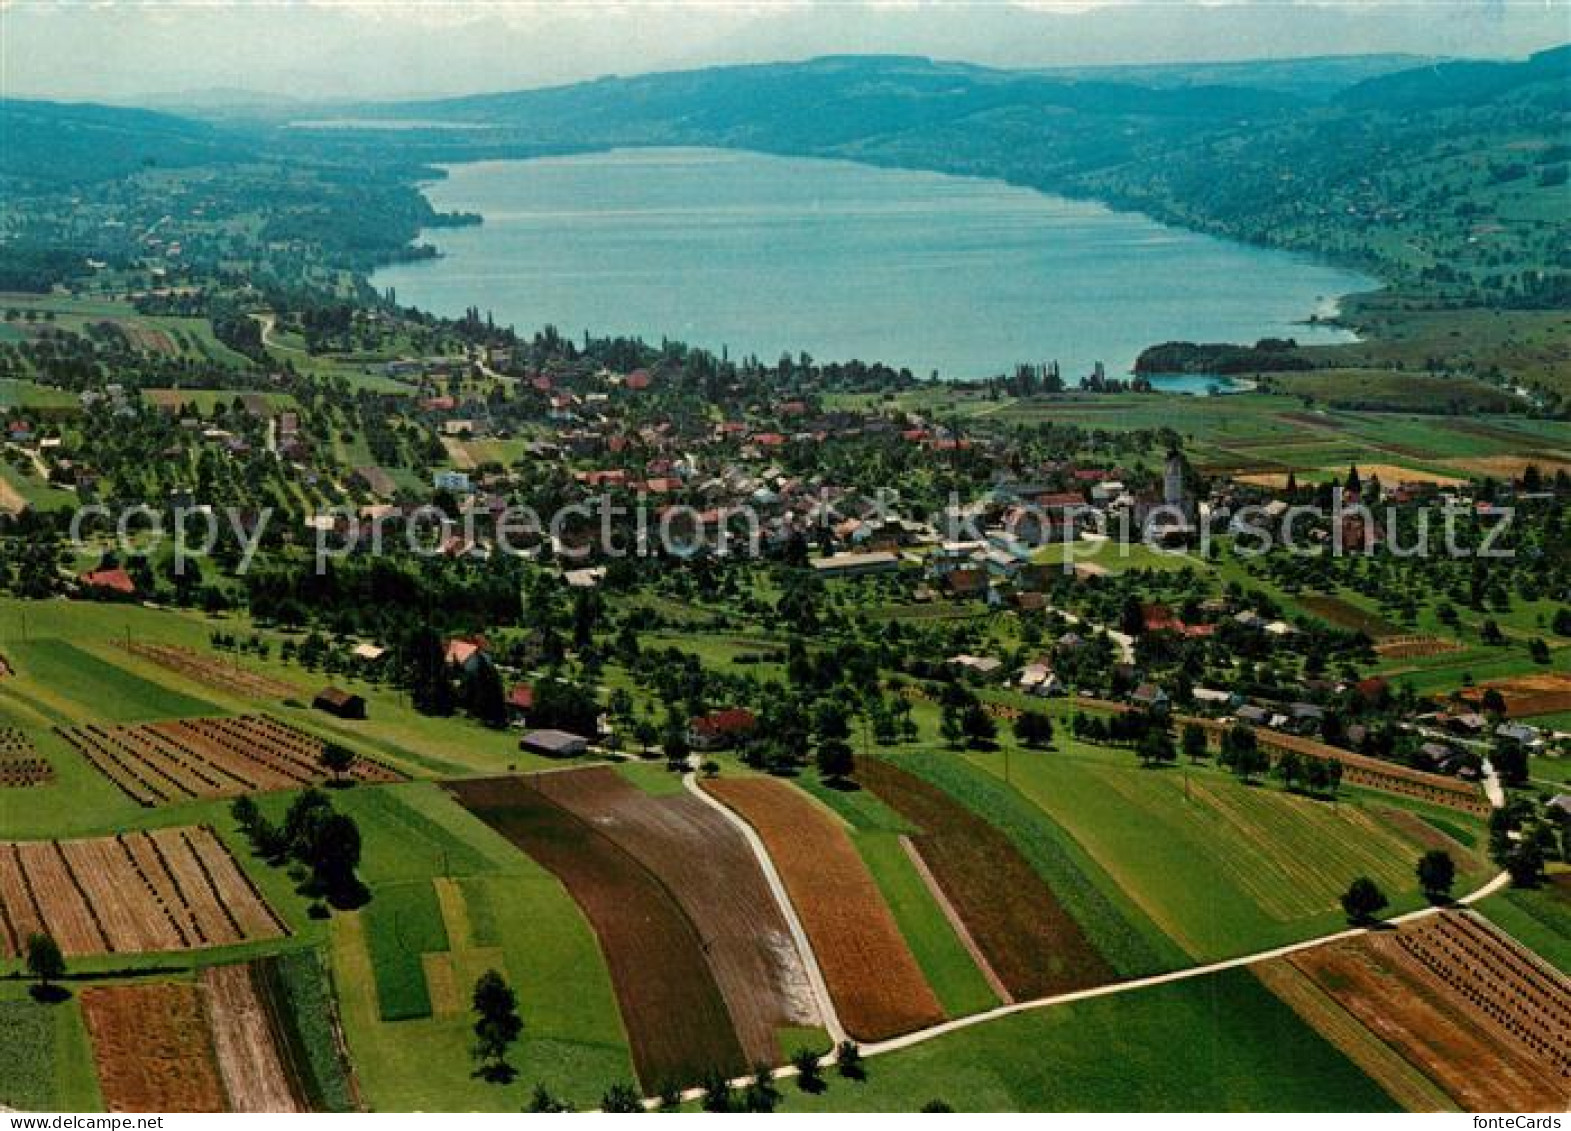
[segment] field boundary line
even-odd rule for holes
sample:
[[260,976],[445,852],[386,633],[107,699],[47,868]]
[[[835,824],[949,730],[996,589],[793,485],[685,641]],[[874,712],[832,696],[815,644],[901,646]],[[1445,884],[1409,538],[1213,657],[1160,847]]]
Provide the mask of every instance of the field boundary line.
[[757,862],[801,954],[822,1021],[835,1045],[849,1039],[838,1017],[815,952],[778,871],[761,838],[748,822],[701,788],[694,772],[688,772],[683,775],[684,788],[715,810],[743,836]]
[[960,941],[999,1000],[1006,1004],[1013,1004],[1016,999],[999,977],[928,865],[915,842],[908,835],[900,834],[898,841]]

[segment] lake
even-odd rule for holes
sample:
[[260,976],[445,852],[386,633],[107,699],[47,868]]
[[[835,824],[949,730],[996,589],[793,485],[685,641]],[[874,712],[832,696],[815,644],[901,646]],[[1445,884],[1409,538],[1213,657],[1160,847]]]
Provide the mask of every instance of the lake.
[[953,378],[987,376],[1024,361],[1059,360],[1066,379],[1075,381],[1100,359],[1112,376],[1126,373],[1143,347],[1168,340],[1251,342],[1270,335],[1324,343],[1348,338],[1343,330],[1302,324],[1313,314],[1331,314],[1339,296],[1377,286],[1374,280],[1298,256],[1239,245],[1161,225],[1147,217],[991,181],[734,151],[650,149],[455,166],[426,190],[436,209],[481,213],[484,225],[424,233],[442,257],[386,268],[372,277],[378,288],[395,288],[399,302],[455,317],[473,305],[525,333],[550,323],[563,332],[667,337],[773,361],[785,350],[822,360],[875,359]]

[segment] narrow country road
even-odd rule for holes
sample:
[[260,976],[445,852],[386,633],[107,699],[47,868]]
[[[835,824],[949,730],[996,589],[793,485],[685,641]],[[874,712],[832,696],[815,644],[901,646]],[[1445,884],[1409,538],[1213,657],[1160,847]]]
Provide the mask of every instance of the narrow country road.
[[276,325],[276,315],[270,314],[254,314],[250,316],[260,323],[262,344],[267,348],[287,353],[304,354],[306,350],[281,344],[273,336]]
[[803,962],[823,1025],[836,1045],[848,1038],[839,1019],[816,955],[787,892],[782,878],[760,837],[744,819],[703,790],[698,783],[696,772],[690,771],[682,777],[686,789],[725,818],[746,840],[756,859],[776,902],[784,917]]

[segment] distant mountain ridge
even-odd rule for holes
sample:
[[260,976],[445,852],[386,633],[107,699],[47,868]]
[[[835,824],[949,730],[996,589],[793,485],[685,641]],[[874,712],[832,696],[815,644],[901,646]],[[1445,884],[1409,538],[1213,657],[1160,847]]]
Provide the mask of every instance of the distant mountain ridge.
[[[39,103],[0,103],[0,175],[11,185],[122,175],[142,162],[167,165],[232,160],[249,151],[389,173],[411,182],[432,164],[633,146],[713,146],[842,159],[996,179],[1141,210],[1167,222],[1253,243],[1312,252],[1419,290],[1468,303],[1499,295],[1512,304],[1571,303],[1571,276],[1557,238],[1571,137],[1571,45],[1515,61],[1431,61],[1403,70],[1400,58],[1301,60],[1177,67],[1012,71],[912,56],[841,56],[609,78],[551,88],[394,103],[303,107],[291,124],[276,103],[251,121],[236,117],[230,104],[213,111],[223,126],[148,112]],[[337,119],[333,129],[301,126],[310,117]]]

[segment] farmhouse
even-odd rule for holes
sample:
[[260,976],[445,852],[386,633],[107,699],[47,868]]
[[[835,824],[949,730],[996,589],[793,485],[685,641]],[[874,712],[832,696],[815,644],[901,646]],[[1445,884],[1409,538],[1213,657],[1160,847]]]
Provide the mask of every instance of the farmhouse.
[[1168,704],[1169,698],[1167,694],[1162,688],[1150,683],[1142,683],[1130,695],[1131,701],[1141,706],[1151,709],[1165,708]]
[[520,741],[520,749],[549,757],[574,757],[587,751],[589,743],[587,738],[572,733],[554,729],[546,729],[531,732],[523,736]]
[[312,708],[346,719],[365,719],[367,714],[366,702],[362,696],[345,691],[335,686],[329,686],[320,690],[313,700]]

